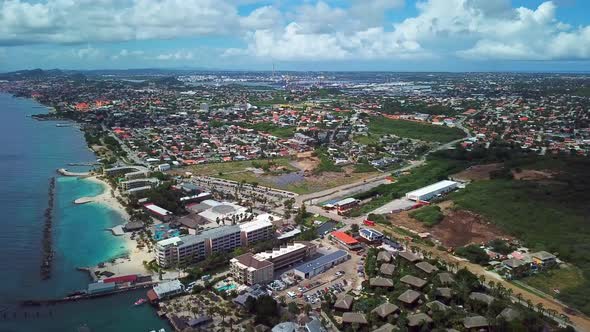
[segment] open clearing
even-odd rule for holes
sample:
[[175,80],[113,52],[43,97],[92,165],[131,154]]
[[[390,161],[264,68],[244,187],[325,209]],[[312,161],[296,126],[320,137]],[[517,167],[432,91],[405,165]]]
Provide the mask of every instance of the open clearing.
[[560,268],[553,269],[524,278],[519,280],[547,294],[555,296],[555,290],[561,291],[561,290],[578,286],[584,282],[584,278],[582,273],[578,268],[571,266],[563,266]]
[[477,244],[499,238],[512,238],[501,231],[495,226],[487,222],[480,216],[474,213],[464,210],[452,210],[443,205],[442,208],[445,216],[440,223],[432,227],[428,227],[421,222],[409,216],[410,211],[404,211],[397,214],[393,214],[389,216],[389,220],[395,225],[404,227],[419,232],[428,232],[436,239],[440,241],[445,247],[458,247],[473,243]]
[[[217,163],[199,165],[176,172],[181,174],[188,169],[195,175],[216,177],[239,182],[256,183],[260,185],[289,191],[301,194],[305,194],[343,185],[372,177],[381,173],[375,172],[368,172],[360,173],[354,172],[354,166],[342,167],[342,172],[331,172],[327,171],[320,174],[314,174],[313,170],[319,165],[319,157],[314,157],[311,152],[299,154],[295,160],[284,158]],[[261,173],[251,171],[257,164],[264,165],[270,162],[274,163],[269,172]]]
[[502,163],[492,163],[494,164],[479,165],[471,166],[464,170],[451,176],[451,178],[459,180],[467,181],[490,180],[490,173],[494,171],[498,170],[502,167]]

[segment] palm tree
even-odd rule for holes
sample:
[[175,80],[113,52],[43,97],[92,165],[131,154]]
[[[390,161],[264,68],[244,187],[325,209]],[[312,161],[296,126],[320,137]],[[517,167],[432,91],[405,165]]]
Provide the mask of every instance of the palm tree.
[[545,310],[543,303],[539,302],[540,303],[537,303],[536,307],[539,313],[542,315],[544,314]]
[[521,303],[523,299],[522,292],[521,294],[520,292],[516,294],[516,298],[518,299],[519,303]]

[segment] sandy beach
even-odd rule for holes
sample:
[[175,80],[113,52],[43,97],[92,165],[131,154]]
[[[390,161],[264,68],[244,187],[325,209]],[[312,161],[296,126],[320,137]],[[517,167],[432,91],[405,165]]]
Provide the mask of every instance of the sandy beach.
[[[131,238],[131,233],[125,233],[119,236],[124,239],[128,253],[127,257],[118,258],[113,262],[105,262],[103,267],[94,267],[90,268],[91,273],[98,271],[108,271],[113,273],[117,276],[132,274],[139,274],[143,275],[152,274],[143,265],[144,261],[148,262],[154,259],[154,254],[149,252],[145,247],[141,249],[137,248],[137,242]],[[84,178],[102,185],[104,189],[102,193],[96,196],[88,197],[83,197],[76,200],[77,204],[91,203],[89,202],[103,204],[116,211],[123,217],[125,224],[129,219],[129,215],[123,206],[117,199],[118,192],[114,191],[114,196],[109,184],[96,176]]]

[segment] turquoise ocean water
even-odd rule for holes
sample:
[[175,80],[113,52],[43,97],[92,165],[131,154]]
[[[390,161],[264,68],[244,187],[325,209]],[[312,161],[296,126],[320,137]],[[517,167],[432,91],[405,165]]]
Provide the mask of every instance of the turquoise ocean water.
[[[105,229],[121,223],[121,217],[114,211],[100,204],[74,205],[73,201],[79,197],[96,195],[102,192],[102,186],[89,181],[57,176],[56,169],[67,166],[69,162],[90,162],[96,158],[87,148],[81,132],[75,127],[57,127],[55,122],[38,121],[26,116],[47,111],[34,101],[0,94],[0,212],[0,322],[0,331],[76,331],[80,325],[85,324],[93,331],[148,331],[168,326],[166,322],[157,318],[154,311],[147,306],[137,308],[131,305],[137,298],[146,296],[144,290],[98,299],[45,307],[22,307],[17,303],[24,300],[62,297],[75,290],[84,289],[90,280],[87,273],[76,271],[76,267],[93,265],[127,253],[122,240],[113,236]],[[47,205],[49,180],[53,176],[57,177],[56,193],[53,227],[53,242],[56,253],[53,266],[52,279],[45,281],[40,280],[41,243],[43,219],[42,215]]]

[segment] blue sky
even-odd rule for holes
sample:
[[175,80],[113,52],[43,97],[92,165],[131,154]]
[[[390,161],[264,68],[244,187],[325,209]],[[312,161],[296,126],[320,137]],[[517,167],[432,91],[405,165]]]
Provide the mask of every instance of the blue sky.
[[273,63],[281,70],[382,70],[407,71],[590,71],[590,1],[580,0],[420,0],[282,0],[272,1],[238,0],[0,0],[0,71],[34,68],[63,68],[67,69],[182,68],[269,70]]

